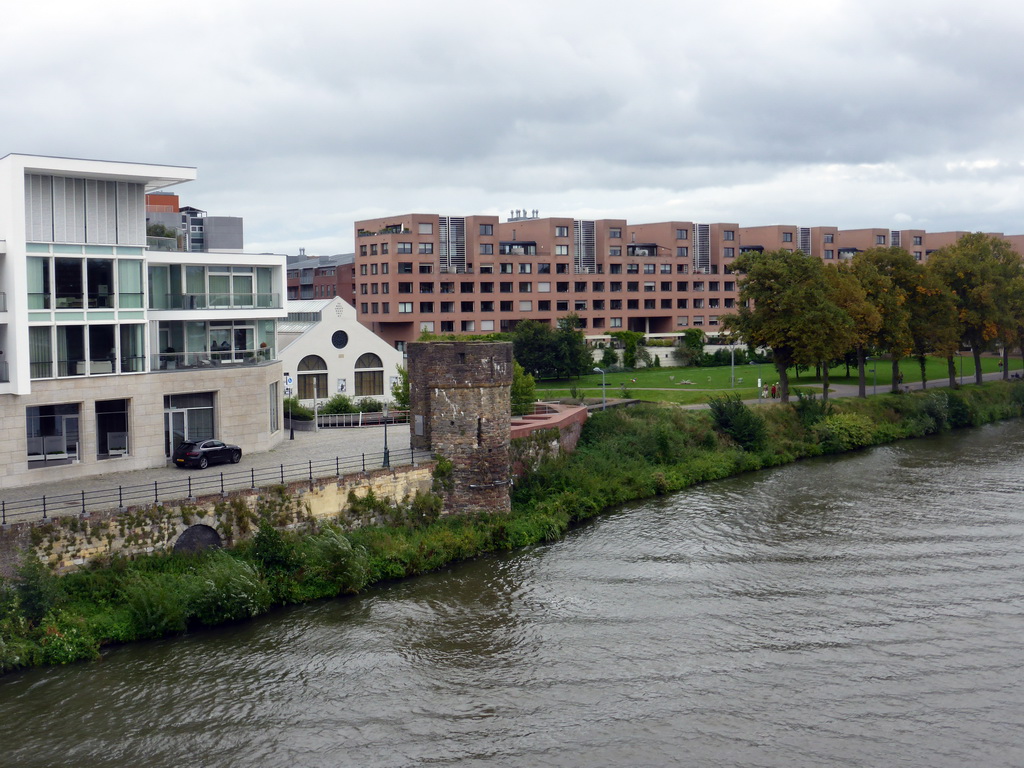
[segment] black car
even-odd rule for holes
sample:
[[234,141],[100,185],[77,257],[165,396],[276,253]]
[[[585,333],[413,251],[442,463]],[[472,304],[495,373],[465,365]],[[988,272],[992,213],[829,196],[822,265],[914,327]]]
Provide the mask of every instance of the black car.
[[226,444],[218,440],[209,439],[201,441],[190,441],[182,442],[174,451],[172,457],[174,464],[180,467],[193,466],[204,470],[209,464],[221,462],[239,463],[243,451],[236,445]]

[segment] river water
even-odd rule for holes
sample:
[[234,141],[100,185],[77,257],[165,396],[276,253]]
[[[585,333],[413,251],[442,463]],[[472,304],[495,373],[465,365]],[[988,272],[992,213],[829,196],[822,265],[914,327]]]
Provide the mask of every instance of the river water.
[[463,766],[895,766],[995,768],[1024,765],[1024,429],[1017,422],[795,465],[717,483],[605,515],[557,543],[460,565],[440,573],[372,590],[362,596],[283,611],[256,622],[113,650],[97,663],[29,672],[0,679],[0,766],[259,766],[263,767],[456,765]]

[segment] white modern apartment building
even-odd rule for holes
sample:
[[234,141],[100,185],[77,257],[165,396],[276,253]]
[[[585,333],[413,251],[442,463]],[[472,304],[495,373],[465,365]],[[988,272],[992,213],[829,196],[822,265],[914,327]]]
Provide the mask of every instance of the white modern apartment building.
[[245,452],[268,450],[284,439],[280,418],[283,368],[276,355],[277,321],[285,316],[285,256],[158,251],[147,248],[145,194],[195,179],[194,168],[12,154],[0,159],[0,426],[0,487],[51,482],[56,479],[162,465],[180,440],[213,437],[239,444]]

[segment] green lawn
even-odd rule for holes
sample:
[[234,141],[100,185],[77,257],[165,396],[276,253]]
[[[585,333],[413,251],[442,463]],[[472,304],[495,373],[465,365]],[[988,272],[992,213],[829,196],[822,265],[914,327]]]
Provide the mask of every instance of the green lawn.
[[[733,391],[744,399],[752,399],[758,396],[757,380],[769,385],[778,380],[774,367],[767,363],[737,366],[734,372],[729,366],[704,368],[694,367],[672,367],[646,368],[630,372],[606,374],[607,397],[612,398],[622,397],[623,384],[632,398],[651,401],[690,404],[707,402],[707,397]],[[547,380],[536,383],[537,396],[542,399],[566,398],[571,396],[571,388],[575,387],[579,396],[590,398],[602,398],[602,376],[596,372],[573,380]],[[869,395],[877,385],[878,392],[888,391],[891,385],[891,364],[887,359],[867,363],[866,381]],[[799,379],[790,368],[790,388],[805,388],[813,392],[820,392],[821,383],[812,370],[801,372]],[[830,368],[830,385],[857,385],[856,368],[850,368],[851,375],[847,378],[845,364]],[[929,358],[927,364],[927,380],[948,379],[946,360]],[[906,384],[918,383],[921,379],[919,366],[916,360],[906,359],[899,364]],[[958,375],[962,364],[964,384],[972,383],[974,374],[974,357],[964,354],[958,361]],[[986,374],[1000,370],[998,358],[982,357],[982,369]],[[1010,370],[1022,370],[1021,357],[1010,359]]]

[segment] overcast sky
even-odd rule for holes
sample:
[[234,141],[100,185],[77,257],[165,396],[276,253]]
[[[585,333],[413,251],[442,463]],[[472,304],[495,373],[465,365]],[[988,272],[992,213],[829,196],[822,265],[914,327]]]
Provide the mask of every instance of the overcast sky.
[[317,255],[352,251],[354,220],[410,211],[507,216],[511,208],[539,209],[541,216],[619,217],[636,223],[674,219],[707,222],[978,230],[1024,234],[1024,4],[1007,0],[759,0],[631,0],[406,1],[210,0],[200,3],[153,3],[142,0],[33,0],[5,6],[0,32],[1,155],[11,152],[195,166],[199,180],[174,188],[188,205],[245,219],[246,250]]

